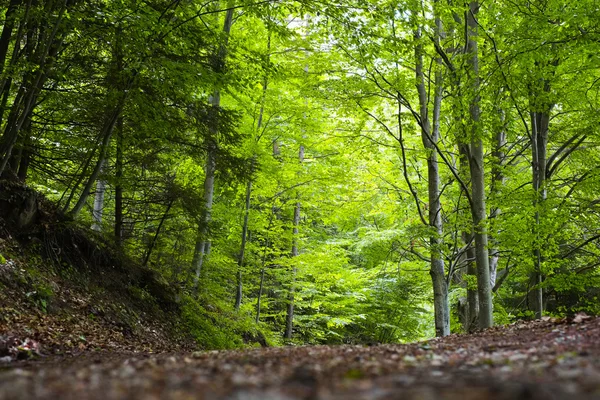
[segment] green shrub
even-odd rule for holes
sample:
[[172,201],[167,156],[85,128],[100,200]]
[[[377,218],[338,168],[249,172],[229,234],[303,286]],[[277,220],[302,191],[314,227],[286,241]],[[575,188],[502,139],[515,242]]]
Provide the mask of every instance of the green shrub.
[[229,325],[227,319],[220,316],[218,312],[212,312],[207,310],[197,301],[188,295],[184,295],[181,308],[182,318],[185,322],[189,331],[200,346],[206,349],[235,349],[243,346],[243,341],[241,336],[237,335]]
[[224,305],[205,305],[203,299],[197,300],[188,295],[184,295],[181,304],[181,316],[188,330],[200,346],[206,349],[234,349],[246,347],[269,346],[281,345],[281,336],[268,329],[266,324],[257,324],[244,307],[238,313]]

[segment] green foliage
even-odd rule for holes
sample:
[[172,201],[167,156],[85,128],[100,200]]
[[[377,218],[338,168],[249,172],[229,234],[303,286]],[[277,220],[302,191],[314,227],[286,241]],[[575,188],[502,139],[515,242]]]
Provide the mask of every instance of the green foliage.
[[182,303],[182,317],[189,331],[200,346],[209,349],[231,349],[241,347],[243,344],[242,337],[234,333],[230,325],[223,325],[223,321],[230,322],[217,313],[208,311],[197,302],[188,296],[184,296]]
[[195,300],[188,295],[184,295],[181,304],[181,316],[189,331],[200,346],[206,349],[232,349],[250,346],[272,346],[280,343],[265,326],[256,325],[252,319],[246,316],[234,314],[231,309],[221,309],[217,306],[209,305],[204,305],[202,301]]
[[[230,33],[223,32],[224,14],[218,2],[143,2],[66,2],[65,19],[59,21],[60,3],[34,2],[29,19],[19,18],[7,41],[9,56],[0,62],[3,81],[0,126],[3,144],[1,157],[6,157],[4,176],[18,176],[69,212],[80,198],[85,204],[77,220],[91,226],[94,221],[92,196],[102,204],[102,221],[93,225],[126,253],[154,270],[166,284],[184,295],[182,317],[198,342],[207,348],[235,348],[255,341],[280,344],[290,301],[295,307],[293,343],[350,343],[411,341],[433,335],[431,257],[442,259],[451,308],[451,330],[461,331],[456,305],[478,281],[466,272],[468,237],[474,230],[469,170],[465,147],[475,133],[484,144],[489,250],[498,253],[498,270],[504,270],[494,301],[497,322],[532,316],[531,291],[542,288],[548,313],[599,312],[593,300],[598,297],[600,247],[598,148],[599,125],[597,10],[587,1],[566,5],[550,1],[533,7],[524,1],[479,4],[479,77],[473,77],[464,48],[465,4],[367,1],[359,7],[339,7],[310,1],[239,5]],[[541,190],[533,190],[532,134],[536,115],[548,119],[544,153]],[[415,74],[418,58],[422,56],[427,93],[419,95]],[[148,290],[133,286],[128,294],[142,301],[157,301]],[[432,199],[440,198],[439,229],[430,220]],[[431,193],[428,177],[435,165],[440,193]],[[26,32],[51,31],[56,26],[57,37],[49,41]],[[43,308],[51,295],[38,289],[31,295]],[[441,136],[434,147],[424,135],[427,125]],[[200,243],[210,243],[196,279]],[[241,307],[234,311],[239,275],[242,283]],[[474,125],[470,112],[475,101],[482,113]],[[48,57],[36,57],[33,48],[52,49]],[[19,4],[15,16],[25,16],[24,5]],[[531,279],[536,273],[544,278],[540,286]],[[445,33],[435,38],[438,21]],[[214,159],[214,188],[210,173]]]
[[510,323],[514,322],[516,316],[509,313],[500,302],[496,302],[494,308],[494,320],[496,324],[501,325],[506,325]]
[[26,293],[26,297],[41,311],[46,314],[48,310],[48,305],[52,298],[54,294],[52,288],[46,285],[41,284],[35,286],[35,290]]

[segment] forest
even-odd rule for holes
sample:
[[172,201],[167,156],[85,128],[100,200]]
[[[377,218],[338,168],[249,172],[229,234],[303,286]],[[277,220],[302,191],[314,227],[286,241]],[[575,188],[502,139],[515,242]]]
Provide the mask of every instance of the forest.
[[0,172],[2,179],[27,185],[55,204],[63,215],[110,241],[135,262],[156,272],[177,293],[183,316],[196,339],[212,349],[242,347],[244,331],[258,331],[269,344],[331,344],[402,343],[510,323],[522,319],[600,313],[600,127],[600,7],[596,1],[516,0],[456,2],[452,0],[304,0],[0,0]]

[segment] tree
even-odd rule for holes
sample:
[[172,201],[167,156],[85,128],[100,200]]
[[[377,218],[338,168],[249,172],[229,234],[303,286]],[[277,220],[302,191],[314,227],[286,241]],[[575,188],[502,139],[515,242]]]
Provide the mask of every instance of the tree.
[[[192,263],[195,269],[194,289],[194,293],[197,293],[199,286],[200,275],[203,264],[210,251],[209,226],[211,222],[211,213],[213,202],[214,185],[216,169],[219,128],[219,117],[221,105],[221,97],[220,89],[216,88],[210,99],[211,106],[209,109],[210,129],[210,137],[208,143],[204,183],[203,208],[201,221],[199,223],[198,235]],[[217,53],[213,57],[213,69],[216,74],[223,74],[225,66],[226,60],[228,38],[232,27],[234,10],[229,2],[229,7],[226,13],[223,27],[224,41],[219,45]]]
[[479,307],[479,328],[486,328],[493,325],[491,286],[490,279],[487,228],[487,222],[486,195],[484,173],[484,157],[483,144],[480,121],[479,92],[480,88],[479,77],[479,61],[477,40],[478,32],[477,14],[479,10],[479,3],[472,0],[466,13],[467,35],[468,75],[470,79],[472,92],[472,98],[470,106],[471,142],[469,150],[469,161],[472,191],[471,202],[471,210],[473,221],[473,226],[477,272],[477,280]]

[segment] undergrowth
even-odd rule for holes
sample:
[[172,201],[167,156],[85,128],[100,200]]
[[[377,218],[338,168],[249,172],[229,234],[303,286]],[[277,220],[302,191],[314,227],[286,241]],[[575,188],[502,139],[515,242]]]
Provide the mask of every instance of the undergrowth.
[[268,346],[280,345],[280,341],[269,329],[256,324],[249,315],[232,311],[218,305],[206,304],[202,299],[196,300],[186,293],[182,298],[181,305],[181,315],[187,328],[197,343],[205,349],[233,349],[245,347]]
[[[76,331],[85,330],[88,338],[96,332],[108,329],[115,333],[110,338],[121,337],[124,342],[138,340],[150,349],[162,348],[167,350],[170,341],[189,342],[191,338],[202,349],[233,349],[246,347],[279,345],[282,341],[264,324],[256,324],[248,304],[236,313],[230,304],[222,304],[215,298],[193,298],[188,294],[180,295],[163,270],[144,267],[114,244],[113,240],[66,217],[48,200],[38,196],[39,210],[32,223],[26,227],[18,227],[7,215],[11,215],[11,208],[17,206],[11,199],[30,195],[31,189],[12,184],[4,188],[18,195],[5,195],[2,199],[0,221],[0,285],[9,287],[10,293],[0,293],[0,310],[14,310],[16,317],[4,322],[9,326],[22,316],[31,315],[31,326],[25,328],[33,332],[36,314],[55,319],[58,325],[77,321],[73,327]],[[147,344],[147,335],[155,335],[155,344]],[[97,335],[94,346],[101,346],[103,335]],[[84,337],[83,333],[73,332],[74,337]]]

